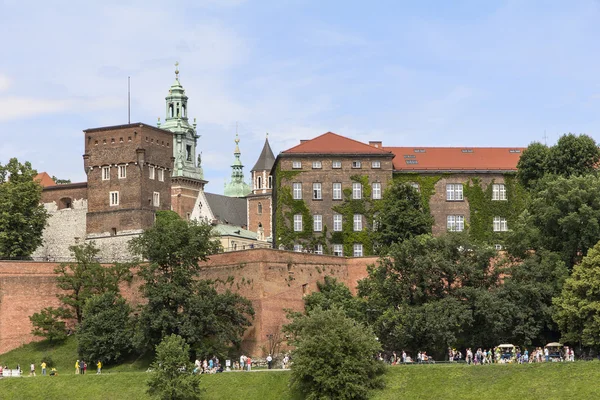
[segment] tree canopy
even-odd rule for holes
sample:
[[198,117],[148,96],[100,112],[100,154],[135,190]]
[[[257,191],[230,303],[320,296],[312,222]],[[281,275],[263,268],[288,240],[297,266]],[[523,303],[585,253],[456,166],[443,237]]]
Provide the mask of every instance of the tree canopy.
[[304,297],[305,309],[306,313],[309,313],[316,309],[329,310],[333,308],[338,308],[344,311],[347,316],[357,321],[364,322],[366,310],[365,302],[358,298],[353,296],[349,289],[345,284],[338,282],[336,278],[325,275],[324,282],[317,282],[318,291],[313,292]]

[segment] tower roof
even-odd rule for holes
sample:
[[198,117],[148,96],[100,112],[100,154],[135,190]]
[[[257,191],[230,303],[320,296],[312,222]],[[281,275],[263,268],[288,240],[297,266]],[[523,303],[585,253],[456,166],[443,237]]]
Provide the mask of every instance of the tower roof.
[[274,155],[271,148],[267,137],[264,145],[260,155],[257,161],[251,171],[262,171],[266,170],[270,171],[274,165],[275,159]]

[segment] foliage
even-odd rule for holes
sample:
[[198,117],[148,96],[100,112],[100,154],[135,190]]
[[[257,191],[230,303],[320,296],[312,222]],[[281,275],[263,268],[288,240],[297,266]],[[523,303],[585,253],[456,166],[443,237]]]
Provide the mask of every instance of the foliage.
[[163,400],[193,400],[201,398],[200,379],[200,375],[192,372],[194,367],[189,358],[189,346],[182,337],[173,334],[164,338],[159,345],[156,346],[156,359],[152,365],[153,372],[148,380],[148,393],[153,397]]
[[382,202],[378,206],[378,211],[376,217],[377,228],[373,233],[373,239],[384,250],[394,243],[400,242],[413,236],[430,233],[434,221],[428,209],[426,210],[423,205],[420,193],[408,184],[395,179],[384,193]]
[[65,320],[70,317],[70,313],[65,309],[61,307],[58,308],[48,307],[37,313],[32,314],[29,318],[33,326],[31,333],[35,336],[44,337],[51,342],[63,340],[67,338],[66,324]]
[[213,355],[209,352],[222,351],[224,345],[239,345],[241,336],[247,327],[251,325],[249,318],[255,314],[249,300],[228,290],[218,294],[212,281],[199,280],[201,270],[199,264],[199,260],[205,260],[220,249],[220,243],[212,235],[212,227],[204,223],[189,222],[181,219],[173,212],[157,213],[156,224],[131,242],[132,250],[150,261],[139,265],[139,275],[143,281],[141,290],[148,303],[142,308],[139,318],[137,340],[139,346],[148,348],[157,344],[163,337],[174,333],[182,336],[193,349],[205,355]]
[[[293,245],[301,237],[305,239],[310,237],[312,230],[312,216],[304,200],[295,200],[292,195],[291,188],[292,179],[302,171],[283,171],[278,163],[276,168],[275,179],[275,184],[277,196],[276,199],[275,219],[278,223],[274,224],[276,229],[274,239],[276,246],[282,245],[286,248],[290,249]],[[303,218],[303,232],[294,232],[293,227],[293,216],[296,214],[302,214]]]
[[133,326],[130,316],[132,310],[123,297],[113,292],[108,292],[99,295],[95,295],[87,299],[83,310],[83,320],[76,334],[78,341],[78,353],[86,360],[94,361],[101,360],[103,364],[113,364],[123,359],[132,349]]
[[394,182],[398,182],[410,184],[414,183],[418,184],[422,203],[423,210],[428,213],[430,213],[430,199],[435,193],[435,186],[437,183],[444,175],[434,174],[430,175],[411,173],[403,173],[401,174],[394,174]]
[[524,187],[529,189],[533,187],[537,181],[541,179],[546,174],[546,163],[550,149],[544,144],[537,142],[533,142],[522,153],[517,164],[517,177],[519,181]]
[[42,243],[42,234],[49,215],[41,203],[42,186],[34,180],[37,173],[28,161],[21,165],[16,158],[12,158],[6,165],[0,165],[0,258],[21,258],[30,256]]
[[109,292],[119,293],[119,283],[124,282],[130,282],[132,278],[131,265],[117,263],[110,266],[103,266],[96,260],[100,250],[91,242],[84,243],[86,244],[70,246],[70,250],[76,262],[62,263],[54,269],[57,278],[57,286],[67,293],[57,295],[63,304],[72,310],[78,323],[82,322],[82,310],[87,299],[94,295]]
[[360,299],[354,297],[347,286],[333,277],[325,276],[323,283],[317,282],[318,291],[312,293],[304,297],[305,310],[308,315],[313,311],[318,309],[325,310],[329,310],[334,308],[338,308],[344,311],[348,317],[360,322],[365,322],[365,303]]
[[600,349],[600,241],[592,248],[579,264],[574,266],[571,276],[566,280],[561,293],[554,301],[555,308],[554,319],[558,325],[564,342],[572,344],[579,344]]
[[65,184],[70,184],[71,182],[71,180],[69,179],[60,179],[55,176],[52,176],[52,180],[58,185]]
[[296,346],[292,354],[293,358],[291,384],[307,397],[305,399],[367,399],[370,389],[381,387],[383,383],[381,376],[384,371],[383,364],[374,358],[380,349],[380,345],[371,329],[346,316],[343,310],[334,308],[326,311],[315,309],[309,315],[297,317],[286,327],[293,335],[290,343]]

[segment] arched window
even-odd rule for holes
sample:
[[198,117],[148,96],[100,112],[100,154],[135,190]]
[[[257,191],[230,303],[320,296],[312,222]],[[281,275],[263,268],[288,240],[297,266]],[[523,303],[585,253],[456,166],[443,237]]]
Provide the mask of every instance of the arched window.
[[259,202],[257,207],[257,211],[259,215],[262,215],[262,210],[263,208],[261,203]]
[[259,176],[257,179],[257,187],[255,188],[260,189],[262,188],[262,177]]
[[59,210],[66,209],[71,209],[72,207],[72,199],[67,197],[60,199],[58,207]]
[[186,109],[185,105],[182,105],[182,117],[186,117]]
[[174,110],[172,102],[170,105],[169,103],[169,117],[171,117],[172,118],[174,114]]

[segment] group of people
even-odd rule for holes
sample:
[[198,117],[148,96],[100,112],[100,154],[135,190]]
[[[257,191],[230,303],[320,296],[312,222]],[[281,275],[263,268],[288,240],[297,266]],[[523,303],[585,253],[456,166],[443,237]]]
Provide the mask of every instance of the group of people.
[[[87,363],[83,360],[77,360],[75,364],[75,374],[77,374],[84,375],[87,371]],[[102,370],[102,363],[99,359],[96,365],[97,369],[96,374],[101,374]]]
[[[7,374],[10,376],[22,376],[22,370],[20,364],[17,364],[16,369],[11,369],[6,365],[0,365],[0,378]],[[54,376],[58,375],[56,368],[52,367],[48,375],[47,363],[43,360],[40,365],[42,374],[42,376],[51,375],[49,376]],[[29,376],[36,376],[36,364],[31,362]]]
[[[504,348],[498,347],[487,349],[478,348],[474,353],[469,347],[466,351],[465,360],[467,364],[479,365],[495,363],[516,363],[520,364],[555,361],[575,361],[573,349],[566,346],[563,350],[559,350],[553,352],[547,347],[543,348],[537,347],[530,352],[527,348],[522,351],[517,347],[510,347]],[[455,349],[449,349],[449,361],[461,361],[463,354]]]
[[204,359],[202,362],[198,359],[195,360],[193,373],[196,374],[209,373],[211,374],[219,372],[223,372],[223,368],[219,361],[219,359],[215,356],[211,357],[213,358],[208,359]]
[[422,351],[418,351],[416,360],[413,360],[411,356],[410,356],[403,350],[400,356],[394,351],[389,358],[379,353],[378,359],[382,361],[386,361],[393,365],[399,364],[412,363],[416,362],[417,363],[433,363],[435,362],[432,357],[428,355],[425,351],[421,352]]

